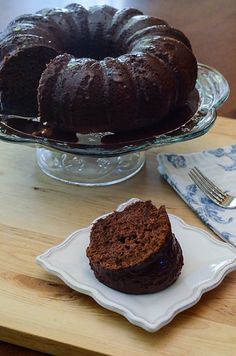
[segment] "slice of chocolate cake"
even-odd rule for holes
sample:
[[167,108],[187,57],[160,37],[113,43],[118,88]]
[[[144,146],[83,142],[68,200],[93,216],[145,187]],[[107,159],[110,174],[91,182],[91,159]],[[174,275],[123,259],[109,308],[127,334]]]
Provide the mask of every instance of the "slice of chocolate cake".
[[112,288],[126,293],[135,294],[144,294],[157,292],[170,286],[179,276],[183,263],[183,258],[181,248],[178,242],[172,232],[170,222],[164,206],[157,208],[149,201],[138,201],[128,206],[121,212],[114,212],[105,218],[101,218],[93,225],[90,238],[90,243],[87,249],[87,256],[89,259],[91,267],[99,281]]

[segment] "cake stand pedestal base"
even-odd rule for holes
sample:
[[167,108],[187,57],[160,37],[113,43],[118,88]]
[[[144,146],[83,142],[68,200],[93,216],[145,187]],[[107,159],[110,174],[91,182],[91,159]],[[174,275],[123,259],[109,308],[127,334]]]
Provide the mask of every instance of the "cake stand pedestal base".
[[145,162],[145,154],[142,152],[137,152],[115,157],[101,157],[81,156],[39,147],[36,150],[36,157],[38,165],[45,174],[55,179],[71,184],[83,186],[103,186],[115,184],[121,182],[130,178],[141,170]]

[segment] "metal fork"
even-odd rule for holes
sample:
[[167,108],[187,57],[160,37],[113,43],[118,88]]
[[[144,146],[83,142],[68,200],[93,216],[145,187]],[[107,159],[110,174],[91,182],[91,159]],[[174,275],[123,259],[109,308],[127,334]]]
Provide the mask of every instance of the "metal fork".
[[208,178],[196,167],[193,167],[188,174],[193,181],[200,189],[204,194],[216,204],[221,207],[228,209],[231,209],[236,208],[236,197],[234,197],[225,192],[224,192],[217,186]]

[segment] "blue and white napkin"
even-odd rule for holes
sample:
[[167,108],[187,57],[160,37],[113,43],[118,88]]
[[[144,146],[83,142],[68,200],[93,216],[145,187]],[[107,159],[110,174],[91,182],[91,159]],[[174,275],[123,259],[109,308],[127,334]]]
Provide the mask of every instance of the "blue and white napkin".
[[232,244],[236,247],[236,209],[225,209],[220,207],[215,204],[201,192],[188,175],[190,169],[196,166],[209,178],[213,180],[219,187],[233,195],[236,196],[236,144],[230,146],[191,154],[158,154],[157,159],[159,164],[158,167],[159,172],[184,200],[214,232],[224,239]]

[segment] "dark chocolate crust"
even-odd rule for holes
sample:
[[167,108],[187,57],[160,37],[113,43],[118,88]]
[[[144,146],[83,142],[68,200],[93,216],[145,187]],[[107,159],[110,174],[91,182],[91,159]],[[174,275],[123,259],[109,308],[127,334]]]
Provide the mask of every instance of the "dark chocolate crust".
[[139,10],[133,9],[118,10],[108,5],[94,6],[87,9],[78,4],[71,4],[62,9],[44,9],[35,14],[20,16],[10,23],[0,37],[0,80],[1,104],[4,112],[32,116],[39,114],[42,124],[47,124],[51,128],[83,133],[98,132],[118,132],[151,127],[168,117],[174,109],[182,106],[190,93],[194,88],[197,75],[197,63],[188,39],[182,32],[171,27],[163,20],[142,14]]
[[107,270],[98,267],[90,263],[96,277],[99,281],[111,288],[127,294],[145,294],[158,292],[168,287],[176,281],[181,272],[183,264],[183,257],[181,248],[175,236],[171,235],[166,245],[150,259],[143,263],[126,269],[116,270]]

